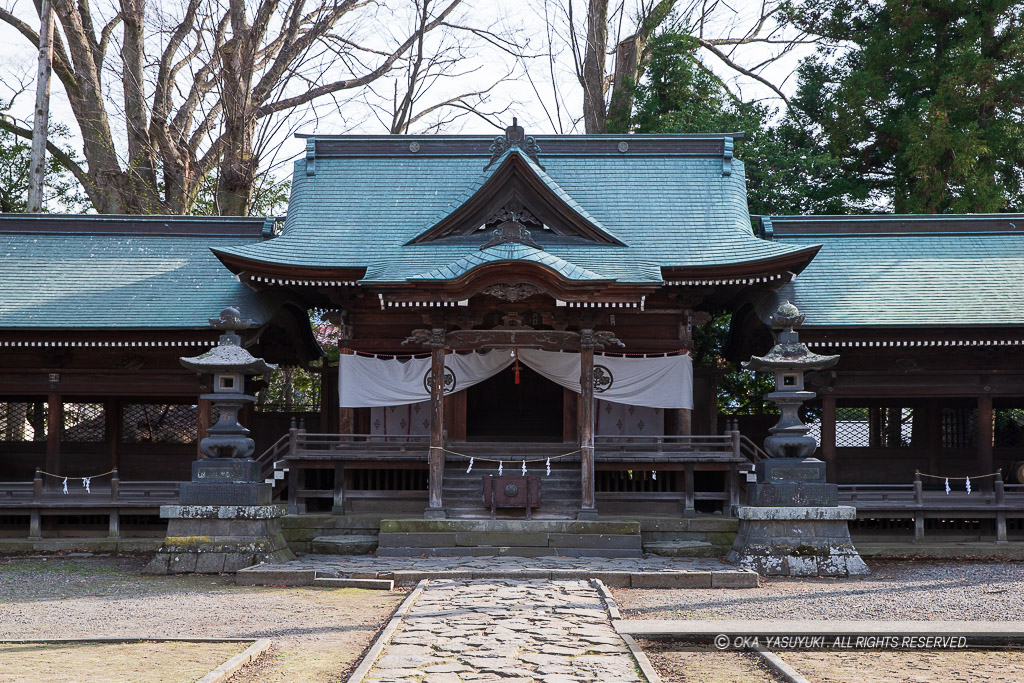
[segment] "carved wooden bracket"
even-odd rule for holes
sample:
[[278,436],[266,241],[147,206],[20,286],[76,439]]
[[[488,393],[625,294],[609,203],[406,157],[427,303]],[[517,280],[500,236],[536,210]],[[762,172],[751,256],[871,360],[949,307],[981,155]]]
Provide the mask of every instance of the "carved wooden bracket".
[[446,330],[442,328],[434,328],[429,330],[425,329],[415,329],[402,343],[402,345],[411,344],[417,344],[433,348],[442,348],[446,346]]
[[504,301],[515,302],[531,297],[542,292],[541,288],[532,284],[526,283],[518,283],[514,284],[498,283],[487,287],[482,290],[484,293]]

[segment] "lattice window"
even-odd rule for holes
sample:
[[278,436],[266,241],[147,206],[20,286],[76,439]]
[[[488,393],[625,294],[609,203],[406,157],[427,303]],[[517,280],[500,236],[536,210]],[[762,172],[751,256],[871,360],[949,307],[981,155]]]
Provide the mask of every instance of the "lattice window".
[[104,405],[100,403],[65,403],[63,407],[63,426],[61,440],[71,442],[103,442],[105,438],[105,412]]
[[48,415],[48,405],[44,400],[35,402],[0,402],[0,441],[15,442],[38,442],[45,441]]
[[160,443],[187,444],[196,442],[198,428],[197,405],[163,404],[125,404],[122,411],[122,432],[121,439],[123,443]]
[[911,446],[913,426],[914,409],[910,407],[851,407],[845,406],[836,408],[836,446],[843,447],[902,448]]
[[836,407],[836,447],[869,447],[871,443],[870,409],[863,407]]
[[1020,448],[1024,447],[1024,408],[997,409],[994,412],[994,446],[999,447],[1013,447]]
[[977,443],[977,410],[973,408],[943,408],[942,413],[941,424],[942,446],[949,448],[962,448],[975,447]]

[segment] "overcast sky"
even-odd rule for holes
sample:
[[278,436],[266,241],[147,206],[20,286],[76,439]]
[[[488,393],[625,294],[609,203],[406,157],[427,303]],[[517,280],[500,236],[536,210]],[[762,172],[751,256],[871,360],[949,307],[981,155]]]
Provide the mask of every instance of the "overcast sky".
[[[503,112],[489,121],[470,114],[449,125],[444,132],[493,134],[498,130],[493,123],[507,125],[515,115],[531,134],[584,132],[571,123],[580,116],[582,96],[573,72],[571,57],[564,45],[566,34],[564,13],[560,15],[558,5],[571,0],[465,0],[466,8],[460,21],[510,36],[527,45],[524,51],[535,56],[546,52],[551,41],[563,48],[554,64],[541,57],[519,61],[480,40],[468,44],[457,67],[459,78],[440,79],[427,96],[434,101],[493,85],[484,108],[488,113]],[[302,154],[303,144],[292,137],[294,131],[329,133],[387,133],[387,127],[369,103],[385,99],[393,86],[392,82],[380,82],[374,92],[340,105],[325,101],[317,110],[288,118],[273,129],[272,156],[264,161],[285,170],[285,161]],[[0,100],[11,97],[10,85],[20,80],[28,80],[26,89],[18,96],[12,113],[22,119],[30,119],[34,96],[35,51],[19,33],[0,23],[0,75],[9,87],[0,86]],[[747,100],[761,98],[778,102],[769,89],[736,73],[712,58],[705,62]],[[365,34],[381,39],[406,35],[410,18],[399,11],[383,12],[367,20]],[[790,94],[796,84],[791,76],[800,58],[811,51],[805,46],[764,69],[761,74]],[[760,3],[739,0],[718,15],[720,32],[747,26]],[[77,129],[59,80],[54,79],[50,121],[67,124],[77,137]],[[30,0],[0,0],[34,27],[39,22]],[[745,64],[757,64],[770,54],[761,46],[750,46],[737,57]],[[178,0],[149,0],[147,7],[151,15],[178,4]],[[586,0],[574,0],[578,17],[586,11]],[[550,36],[546,35],[545,10],[555,28]],[[95,8],[109,0],[93,0]],[[620,24],[628,26],[628,15]],[[423,129],[414,125],[413,133]],[[392,0],[394,5],[406,0]]]

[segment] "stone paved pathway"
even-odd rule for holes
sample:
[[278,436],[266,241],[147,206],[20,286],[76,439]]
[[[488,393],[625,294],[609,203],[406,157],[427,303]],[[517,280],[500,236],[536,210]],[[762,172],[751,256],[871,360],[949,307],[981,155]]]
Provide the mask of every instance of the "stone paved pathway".
[[364,681],[380,682],[419,681],[426,683],[453,683],[463,681],[501,681],[505,683],[581,683],[586,682],[621,683],[645,681],[621,637],[613,630],[608,612],[596,588],[587,581],[432,580],[412,607]]

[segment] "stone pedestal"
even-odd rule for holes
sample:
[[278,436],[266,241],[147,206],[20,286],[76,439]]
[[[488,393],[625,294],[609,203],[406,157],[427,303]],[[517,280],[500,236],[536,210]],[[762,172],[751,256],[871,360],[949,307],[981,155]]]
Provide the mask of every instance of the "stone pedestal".
[[757,464],[757,482],[748,485],[748,505],[737,508],[738,530],[728,561],[768,576],[820,576],[841,577],[865,575],[871,573],[853,545],[849,535],[848,522],[856,517],[855,507],[837,505],[837,486],[825,482],[825,463],[814,458],[771,458]]
[[744,506],[737,508],[739,526],[733,547],[728,556],[727,561],[767,576],[817,576],[844,577],[868,575],[870,571],[859,555],[849,536],[848,521],[856,517],[856,509],[849,506],[775,506],[771,507]]
[[262,562],[282,562],[294,559],[294,555],[288,548],[282,533],[280,518],[287,514],[287,505],[173,505],[160,507],[161,517],[169,520],[167,534],[163,544],[144,572],[153,574],[198,573],[202,574],[229,573]]

